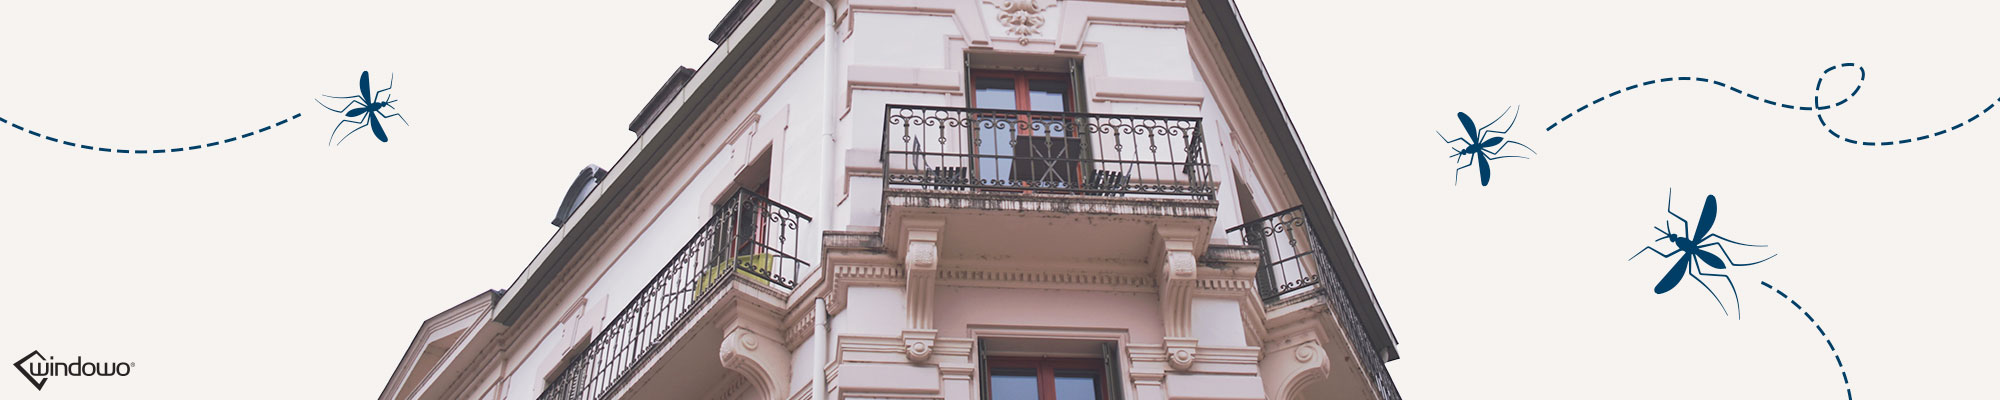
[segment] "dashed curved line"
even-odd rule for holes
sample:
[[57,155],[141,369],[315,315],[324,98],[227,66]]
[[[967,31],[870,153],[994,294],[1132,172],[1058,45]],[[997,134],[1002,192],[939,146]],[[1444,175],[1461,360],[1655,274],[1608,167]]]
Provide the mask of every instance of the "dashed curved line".
[[[1789,295],[1766,282],[1759,281],[1762,286],[1772,290],[1783,299],[1789,300],[1791,305],[1801,312],[1808,321],[1814,324],[1814,328],[1827,345],[1835,361],[1841,372],[1841,380],[1844,386],[1851,386],[1848,374],[1844,369],[1845,365],[1838,353],[1837,348],[1828,337],[1826,331],[1809,312],[1805,312],[1797,300],[1790,299]],[[1852,400],[1853,396],[1851,387],[1844,387],[1848,400]]]
[[1744,96],[1749,99],[1764,104],[1791,110],[1808,111],[1824,111],[1844,105],[1861,90],[1862,85],[1858,82],[1848,96],[1830,104],[1822,104],[1817,92],[1823,89],[1825,75],[1842,68],[1856,68],[1859,73],[1860,81],[1865,81],[1866,75],[1865,67],[1861,67],[1851,63],[1844,63],[1824,69],[1815,84],[1815,96],[1811,106],[1778,102],[1769,98],[1763,97],[1717,80],[1704,77],[1691,77],[1687,76],[1669,77],[1646,81],[1613,91],[1586,104],[1565,115],[1561,119],[1545,128],[1545,131],[1552,131],[1560,124],[1586,110],[1591,106],[1625,93],[1658,84],[1687,81],[1710,84]]
[[[1763,104],[1786,109],[1813,112],[1822,128],[1830,135],[1846,143],[1867,146],[1890,146],[1927,140],[1964,128],[1977,120],[2000,104],[2000,98],[1964,120],[1943,129],[1911,137],[1878,141],[1858,140],[1844,135],[1829,125],[1823,112],[1846,104],[1858,94],[1866,77],[1865,68],[1852,63],[1843,63],[1824,69],[1815,84],[1812,105],[1797,105],[1775,101],[1713,79],[1698,77],[1670,77],[1646,81],[1613,91],[1578,108],[1546,127],[1544,131],[1551,131],[1562,123],[1595,105],[1618,95],[1660,83],[1690,81],[1710,84],[1744,96],[1749,99]],[[1823,103],[1819,92],[1827,90],[1824,86],[1826,75],[1843,68],[1855,68],[1859,73],[1859,80],[1846,96],[1830,103]]]
[[279,120],[274,123],[240,135],[236,135],[203,144],[197,144],[179,147],[152,149],[126,149],[78,143],[60,138],[37,131],[28,129],[16,123],[0,118],[0,124],[7,124],[13,128],[35,137],[39,137],[50,142],[84,150],[93,150],[106,153],[131,154],[150,154],[175,153],[213,147],[251,137],[257,134],[269,131],[276,127],[282,126],[289,122],[300,118],[303,114],[295,114],[289,117]]

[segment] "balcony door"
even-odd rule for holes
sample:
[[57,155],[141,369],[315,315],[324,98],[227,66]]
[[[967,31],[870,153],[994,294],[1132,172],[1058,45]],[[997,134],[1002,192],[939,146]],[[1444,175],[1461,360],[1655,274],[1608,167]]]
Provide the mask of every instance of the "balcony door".
[[[978,129],[969,130],[974,144],[972,174],[985,186],[1013,186],[1031,190],[1073,188],[1080,180],[1085,147],[1077,125],[1067,116],[1059,114],[985,112],[973,114]],[[1037,72],[974,70],[972,106],[979,109],[1061,113],[1070,111],[1074,93],[1067,74]]]

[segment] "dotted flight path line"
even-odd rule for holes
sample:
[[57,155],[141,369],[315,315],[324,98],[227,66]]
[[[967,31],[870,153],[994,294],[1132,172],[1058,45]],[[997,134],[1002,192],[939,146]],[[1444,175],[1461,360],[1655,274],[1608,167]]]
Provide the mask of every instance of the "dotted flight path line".
[[287,118],[282,119],[253,131],[202,144],[197,144],[179,147],[151,149],[130,149],[109,147],[78,143],[60,138],[37,131],[28,129],[16,123],[0,117],[0,124],[6,124],[12,128],[30,135],[44,139],[50,142],[84,150],[93,150],[107,153],[130,154],[149,154],[176,153],[214,147],[248,138],[260,133],[269,131],[275,127],[282,126],[289,122],[300,118],[303,114],[295,114]]
[[[1790,300],[1790,304],[1800,311],[1809,322],[1813,323],[1815,329],[1821,338],[1823,338],[1837,365],[1841,370],[1841,379],[1844,386],[1851,385],[1848,374],[1844,369],[1845,367],[1844,362],[1839,355],[1835,346],[1828,336],[1825,330],[1809,312],[1804,311],[1802,305],[1799,304],[1797,300],[1790,299],[1789,295],[1781,290],[1775,289],[1775,287],[1767,282],[1759,282],[1763,286],[1774,291],[1778,295],[1785,299]],[[1852,400],[1853,398],[1851,387],[1845,387],[1844,389],[1848,399]]]
[[[1602,102],[1639,89],[1672,82],[1684,82],[1705,83],[1742,95],[1747,99],[1783,109],[1813,112],[1821,126],[1833,137],[1847,143],[1865,146],[1886,146],[1911,143],[1937,137],[1963,128],[2000,105],[2000,98],[1964,120],[1947,128],[1910,137],[1877,141],[1858,140],[1847,136],[1832,128],[1825,119],[1824,111],[1845,105],[1859,93],[1866,78],[1866,69],[1853,63],[1842,63],[1824,69],[1815,83],[1813,102],[1809,105],[1785,103],[1761,96],[1715,79],[1686,76],[1668,77],[1644,81],[1611,92],[1577,108],[1546,127],[1544,131],[1552,131],[1561,124]],[[1824,103],[1820,93],[1826,90],[1824,86],[1828,74],[1847,68],[1856,69],[1859,74],[1853,89],[1843,97],[1830,103]]]

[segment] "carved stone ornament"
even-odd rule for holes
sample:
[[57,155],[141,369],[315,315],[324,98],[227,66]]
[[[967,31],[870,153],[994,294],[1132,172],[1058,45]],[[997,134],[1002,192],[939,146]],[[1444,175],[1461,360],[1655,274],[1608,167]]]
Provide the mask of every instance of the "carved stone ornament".
[[1177,371],[1185,371],[1191,368],[1194,361],[1194,357],[1192,353],[1189,349],[1176,349],[1169,355],[1168,360],[1171,368]]
[[1006,30],[1010,34],[1022,37],[1021,42],[1025,45],[1029,37],[1038,35],[1042,27],[1046,24],[1046,20],[1040,13],[1056,6],[1054,2],[1046,0],[984,0],[984,2],[997,8],[1000,13],[996,18]]

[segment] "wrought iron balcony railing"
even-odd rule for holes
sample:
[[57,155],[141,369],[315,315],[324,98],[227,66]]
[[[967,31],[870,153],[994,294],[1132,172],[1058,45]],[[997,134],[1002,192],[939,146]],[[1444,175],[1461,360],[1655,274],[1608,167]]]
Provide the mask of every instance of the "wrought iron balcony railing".
[[899,105],[885,106],[883,154],[885,186],[941,190],[983,190],[1116,196],[1129,194],[1212,199],[1215,189],[1199,118],[1002,110]]
[[810,264],[796,257],[800,248],[799,227],[811,218],[750,191],[741,190],[718,208],[716,212],[678,252],[581,352],[568,361],[561,373],[537,398],[541,400],[600,400],[630,379],[636,365],[646,360],[686,325],[686,319],[718,289],[735,279],[790,290],[798,283],[802,269]]
[[1348,341],[1357,347],[1361,365],[1382,400],[1399,400],[1400,396],[1389,375],[1379,350],[1357,324],[1360,318],[1345,289],[1334,276],[1334,267],[1320,243],[1318,234],[1308,220],[1303,206],[1288,209],[1230,228],[1226,232],[1242,232],[1244,243],[1261,249],[1262,256],[1256,277],[1259,294],[1267,304],[1291,298],[1293,294],[1306,289],[1318,289],[1312,292],[1328,301]]

